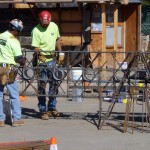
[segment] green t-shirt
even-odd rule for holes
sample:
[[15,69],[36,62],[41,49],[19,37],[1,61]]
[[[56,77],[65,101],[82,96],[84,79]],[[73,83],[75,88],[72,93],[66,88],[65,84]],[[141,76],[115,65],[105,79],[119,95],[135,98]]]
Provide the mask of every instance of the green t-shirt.
[[[54,51],[56,47],[56,41],[60,36],[58,27],[54,22],[50,22],[49,26],[46,29],[40,26],[42,25],[38,24],[32,31],[32,46],[38,48],[43,51]],[[42,52],[43,55],[50,55],[50,53],[48,52]],[[53,59],[46,59],[46,62],[51,60]]]
[[16,65],[15,58],[17,56],[23,55],[22,54],[21,47],[20,43],[10,32],[6,31],[5,32],[0,34],[0,63],[3,63],[12,64]]

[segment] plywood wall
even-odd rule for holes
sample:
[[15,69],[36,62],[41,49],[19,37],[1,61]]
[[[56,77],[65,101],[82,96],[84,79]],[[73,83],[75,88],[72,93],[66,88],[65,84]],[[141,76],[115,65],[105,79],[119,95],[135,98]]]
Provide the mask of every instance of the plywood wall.
[[[138,49],[137,46],[138,37],[137,33],[138,27],[138,19],[137,21],[138,15],[137,17],[138,11],[138,5],[134,4],[130,4],[125,7],[123,8],[126,10],[123,10],[127,12],[125,14],[126,28],[126,32],[125,30],[126,34],[125,32],[126,36],[125,38],[126,40],[125,47],[126,51],[136,51]],[[129,11],[126,11],[127,10]]]

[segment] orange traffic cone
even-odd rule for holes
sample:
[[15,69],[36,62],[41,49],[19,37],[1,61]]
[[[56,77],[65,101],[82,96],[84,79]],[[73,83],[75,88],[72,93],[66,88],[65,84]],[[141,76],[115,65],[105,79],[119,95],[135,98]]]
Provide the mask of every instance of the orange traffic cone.
[[20,101],[21,102],[26,101],[26,96],[21,95],[20,97],[19,95]]
[[52,137],[50,141],[50,150],[58,150],[57,145],[56,137]]

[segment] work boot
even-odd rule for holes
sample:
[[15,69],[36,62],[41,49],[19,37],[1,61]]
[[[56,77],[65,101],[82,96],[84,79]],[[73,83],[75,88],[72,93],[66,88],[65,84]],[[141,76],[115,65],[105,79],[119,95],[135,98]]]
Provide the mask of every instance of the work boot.
[[5,126],[5,122],[4,121],[0,121],[0,127],[4,127]]
[[60,117],[61,115],[62,114],[58,112],[57,109],[49,109],[48,113],[49,117]]
[[12,126],[12,127],[16,127],[24,125],[24,121],[20,119],[21,120],[17,120],[13,121]]
[[49,116],[47,112],[41,112],[40,116],[42,120],[49,120]]

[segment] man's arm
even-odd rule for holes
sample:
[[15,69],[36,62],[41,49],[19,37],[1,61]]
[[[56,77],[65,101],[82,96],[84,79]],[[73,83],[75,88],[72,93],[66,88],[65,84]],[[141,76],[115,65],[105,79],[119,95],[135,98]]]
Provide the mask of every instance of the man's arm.
[[34,48],[34,52],[37,53],[39,53],[39,48]]
[[56,48],[60,51],[62,51],[62,39],[59,37],[56,42]]
[[56,42],[56,46],[59,52],[59,57],[58,64],[61,65],[63,63],[65,54],[62,52],[62,41],[60,37],[59,37]]
[[15,56],[15,58],[14,58],[16,63],[18,63],[22,66],[24,66],[26,61],[26,58],[22,55],[18,55],[20,56]]

